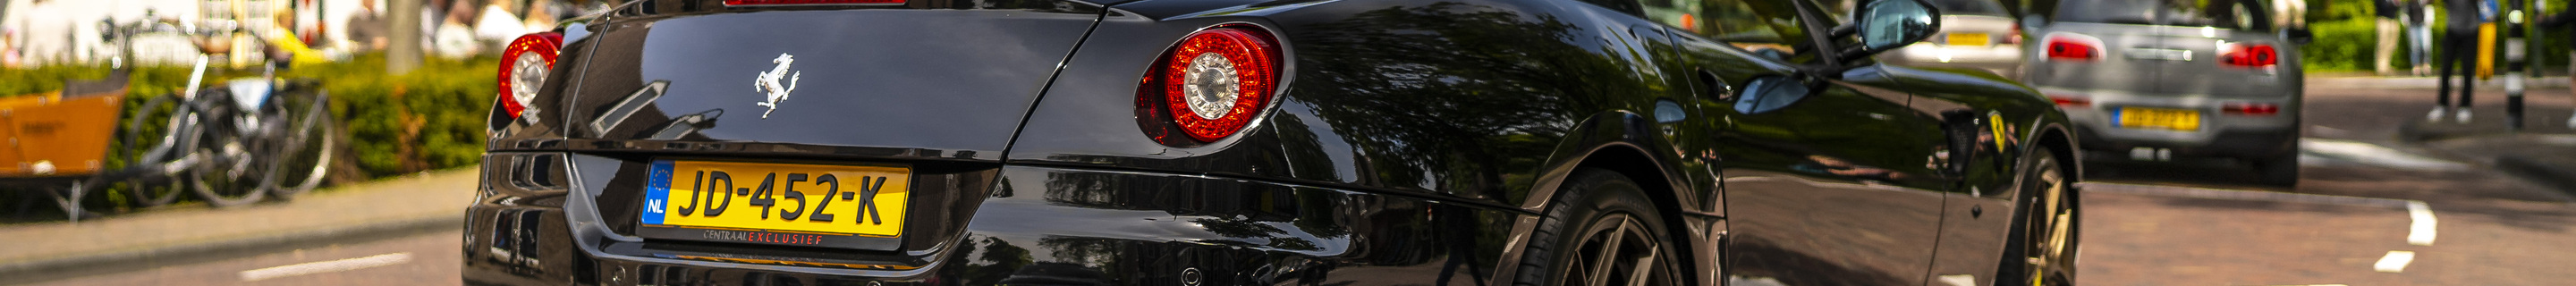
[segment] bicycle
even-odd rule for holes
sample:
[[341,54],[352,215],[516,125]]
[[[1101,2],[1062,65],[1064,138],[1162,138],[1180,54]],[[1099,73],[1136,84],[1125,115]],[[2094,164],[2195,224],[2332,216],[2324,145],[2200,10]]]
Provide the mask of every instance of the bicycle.
[[[262,65],[261,77],[226,81],[222,89],[204,89],[210,55],[230,53],[230,37],[237,34],[256,34],[228,21],[187,22],[153,18],[148,10],[143,21],[121,24],[106,20],[101,34],[119,45],[118,70],[130,70],[122,58],[132,54],[133,37],[154,33],[176,33],[190,36],[198,51],[187,89],[180,94],[157,96],[142,104],[126,120],[128,133],[123,137],[129,174],[119,174],[137,204],[146,207],[172,203],[182,189],[219,208],[257,203],[272,195],[287,200],[316,188],[326,178],[338,139],[329,132],[337,128],[335,120],[328,114],[328,96],[309,82],[278,80],[274,71],[284,63],[274,60]],[[163,132],[156,138],[143,136],[147,122],[160,122]]]

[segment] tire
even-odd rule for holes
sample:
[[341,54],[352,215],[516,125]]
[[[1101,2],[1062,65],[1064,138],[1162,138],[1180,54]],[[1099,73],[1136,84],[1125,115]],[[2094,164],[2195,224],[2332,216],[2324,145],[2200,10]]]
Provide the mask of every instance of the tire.
[[2300,170],[2297,152],[2287,152],[2283,154],[2260,159],[2253,164],[2261,178],[2259,179],[2262,184],[2282,187],[2295,188],[2298,181]]
[[[1670,236],[1658,210],[1635,182],[1619,174],[1603,170],[1586,168],[1575,171],[1556,195],[1533,232],[1515,276],[1515,285],[1590,285],[1597,280],[1600,285],[1683,285],[1677,263],[1684,252],[1674,250],[1677,245],[1667,241]],[[1637,265],[1636,261],[1647,261],[1652,265]],[[1644,248],[1633,243],[1645,243]]]
[[2073,182],[2068,176],[2074,172],[2063,164],[2054,150],[2042,150],[2025,158],[2021,166],[2022,177],[2016,195],[2011,234],[2000,262],[1994,285],[2073,285],[2077,274],[2076,259],[2080,250],[2080,227],[2082,219],[2080,192],[2073,188]]
[[279,200],[288,200],[307,192],[319,186],[327,174],[337,144],[334,120],[327,112],[327,95],[318,95],[299,105],[309,106],[303,110],[291,110],[285,113],[295,117],[295,121],[285,125],[290,127],[282,139],[276,140],[283,144],[277,148],[282,157],[276,159],[263,180],[263,188]]
[[[191,176],[177,179],[186,180],[199,198],[216,207],[230,207],[246,205],[264,200],[268,192],[264,190],[263,174],[267,169],[266,158],[257,154],[258,146],[236,134],[239,127],[230,127],[236,114],[249,111],[233,109],[226,106],[228,100],[221,97],[211,97],[196,101],[206,105],[204,110],[195,113],[198,120],[197,140],[192,152],[215,159],[204,160],[190,171]],[[210,95],[221,93],[206,93]]]
[[[194,137],[178,134],[190,115],[175,94],[154,97],[130,114],[122,138],[123,147],[117,152],[126,152],[121,158],[127,168],[148,165],[157,165],[185,155],[171,150],[184,150],[189,141],[185,140]],[[138,177],[157,177],[152,179],[125,179],[123,189],[136,207],[155,207],[175,202],[179,195],[188,192],[186,184],[174,178],[185,176],[184,172],[161,174],[143,174]],[[155,126],[146,126],[148,122],[165,124]],[[171,109],[165,114],[161,111],[165,106]],[[145,130],[150,127],[155,130]]]

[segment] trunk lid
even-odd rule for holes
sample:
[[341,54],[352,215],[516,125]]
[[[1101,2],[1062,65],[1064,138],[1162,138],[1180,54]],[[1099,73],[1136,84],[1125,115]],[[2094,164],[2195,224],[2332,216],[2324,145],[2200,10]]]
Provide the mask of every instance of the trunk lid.
[[576,94],[564,115],[572,148],[639,149],[652,152],[735,153],[806,153],[828,155],[884,156],[997,161],[1030,106],[1100,14],[1098,7],[1074,2],[1029,1],[1023,6],[942,7],[947,2],[818,10],[811,6],[770,9],[726,7],[719,1],[649,1],[621,9],[593,35],[588,58],[573,69],[580,75],[571,79]]
[[[2289,57],[2298,48],[2272,40],[2270,35],[2259,31],[2223,29],[2206,27],[2158,26],[2160,42],[2151,48],[2167,51],[2182,51],[2188,55],[2180,60],[2165,60],[2155,63],[2164,75],[2154,83],[2156,94],[2197,95],[2226,99],[2266,99],[2284,97],[2290,94],[2281,90],[2287,87],[2278,79],[2284,72],[2296,72],[2290,64]],[[2252,45],[2270,46],[2277,52],[2274,57],[2279,64],[2269,67],[2252,67],[2232,66],[2222,62],[2226,46],[2247,46]]]
[[[2061,22],[2049,26],[2045,34],[2034,37],[2026,46],[2031,69],[2025,73],[2031,85],[2074,89],[2148,91],[2156,89],[2157,80],[2162,77],[2160,61],[2129,54],[2137,49],[2161,47],[2161,38],[2142,31],[2154,29],[2153,26],[2117,24]],[[2049,42],[2060,38],[2085,39],[2079,42],[2099,41],[2095,47],[2099,56],[2091,60],[2050,59],[2048,54]]]

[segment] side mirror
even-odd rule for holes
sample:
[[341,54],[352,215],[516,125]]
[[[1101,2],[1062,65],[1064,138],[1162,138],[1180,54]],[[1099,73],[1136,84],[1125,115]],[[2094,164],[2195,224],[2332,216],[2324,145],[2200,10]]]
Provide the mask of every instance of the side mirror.
[[1906,46],[1923,40],[1938,32],[1939,26],[1939,15],[1932,7],[1919,0],[1878,0],[1870,1],[1861,8],[1856,33],[1860,35],[1864,54],[1873,54]]
[[1752,79],[1741,92],[1734,104],[1734,109],[1740,114],[1755,114],[1766,113],[1782,109],[1803,99],[1812,94],[1811,89],[1806,83],[1789,77],[1781,76],[1766,76]]
[[2310,43],[2313,39],[2313,35],[2312,31],[2304,27],[2298,28],[2283,29],[2283,39],[2294,44],[2303,45]]

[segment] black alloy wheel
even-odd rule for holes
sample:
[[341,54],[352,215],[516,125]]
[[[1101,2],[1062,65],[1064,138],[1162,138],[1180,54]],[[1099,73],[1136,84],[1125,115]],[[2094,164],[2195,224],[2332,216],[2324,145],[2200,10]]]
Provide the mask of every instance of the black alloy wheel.
[[2055,150],[2041,150],[2025,158],[2023,165],[2023,175],[2017,196],[2011,240],[2001,261],[1995,285],[2030,285],[2034,286],[2073,285],[2076,277],[2076,261],[2080,247],[2079,239],[2081,216],[2078,193],[2068,175],[2072,173],[2066,166],[2062,166]]
[[1620,174],[1602,170],[1586,168],[1577,170],[1559,191],[1532,236],[1515,279],[1519,285],[1683,285],[1677,266],[1682,252],[1673,250],[1676,245],[1665,242],[1669,235],[1657,210],[1638,185]]

